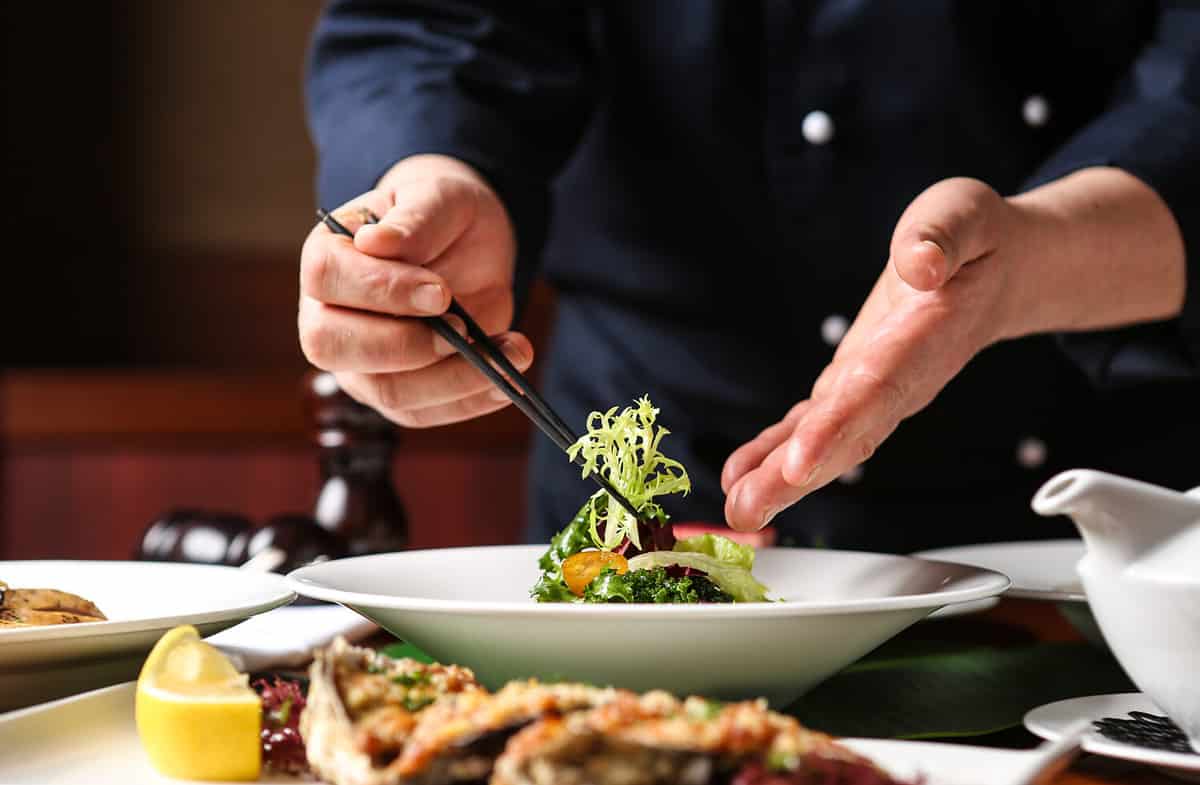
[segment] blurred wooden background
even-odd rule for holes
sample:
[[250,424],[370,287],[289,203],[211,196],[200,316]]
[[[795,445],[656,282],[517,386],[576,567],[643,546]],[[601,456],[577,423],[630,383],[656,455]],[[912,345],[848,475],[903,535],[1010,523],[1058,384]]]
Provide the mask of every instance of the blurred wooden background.
[[[303,57],[321,0],[132,0],[110,3],[5,5],[5,168],[8,191],[3,369],[0,378],[0,558],[127,558],[144,525],[170,506],[228,509],[262,520],[274,513],[309,510],[317,488],[317,464],[302,411],[300,381],[306,367],[294,335],[299,247],[313,220],[313,154],[305,128],[302,99]],[[530,434],[520,416],[510,410],[469,425],[403,434],[395,473],[397,487],[410,512],[415,546],[517,541],[523,518],[523,465]],[[544,340],[553,297],[539,289],[528,317],[536,344]]]

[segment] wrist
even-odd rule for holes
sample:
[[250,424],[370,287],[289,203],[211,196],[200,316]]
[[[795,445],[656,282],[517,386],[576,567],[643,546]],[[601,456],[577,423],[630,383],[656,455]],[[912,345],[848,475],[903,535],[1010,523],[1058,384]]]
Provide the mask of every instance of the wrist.
[[394,164],[377,182],[376,188],[382,190],[391,190],[413,180],[431,178],[446,177],[468,181],[492,193],[492,189],[483,176],[473,167],[459,159],[444,154],[416,154],[402,159]]
[[1048,330],[1058,320],[1052,316],[1057,298],[1042,288],[1047,285],[1044,274],[1048,265],[1053,265],[1057,244],[1062,242],[1066,230],[1064,217],[1050,205],[1019,196],[1004,199],[1010,213],[1010,235],[1006,242],[1001,261],[1005,269],[996,335],[996,340],[1008,340]]
[[1082,170],[1028,192],[1006,199],[1014,214],[1013,231],[1006,242],[1005,263],[1010,268],[1001,331],[1006,339],[1041,332],[1095,330],[1172,318],[1182,310],[1186,279],[1182,235],[1170,209],[1149,186],[1123,169],[1096,167]]

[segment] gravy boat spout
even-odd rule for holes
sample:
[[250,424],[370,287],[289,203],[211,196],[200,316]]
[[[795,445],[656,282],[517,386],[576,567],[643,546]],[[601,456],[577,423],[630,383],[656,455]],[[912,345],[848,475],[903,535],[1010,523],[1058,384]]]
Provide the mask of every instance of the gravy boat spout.
[[1088,551],[1077,567],[1087,598],[1104,638],[1131,679],[1182,728],[1193,748],[1200,753],[1200,488],[1184,494],[1122,477],[1088,470],[1069,470],[1051,479],[1034,495],[1033,508],[1042,515],[1066,514],[1072,518],[1082,534]]
[[1195,491],[1186,494],[1135,480],[1092,470],[1076,469],[1059,474],[1044,484],[1034,497],[1032,504],[1034,510],[1043,516],[1066,515],[1072,518],[1083,537],[1089,556],[1116,566],[1133,564],[1146,552],[1163,544],[1200,522],[1200,495]]

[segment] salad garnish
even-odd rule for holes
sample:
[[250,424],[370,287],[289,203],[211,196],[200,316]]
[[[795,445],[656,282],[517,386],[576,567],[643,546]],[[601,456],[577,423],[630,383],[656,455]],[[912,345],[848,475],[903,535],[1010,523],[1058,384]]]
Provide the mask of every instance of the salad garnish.
[[587,433],[568,449],[569,459],[583,458],[583,477],[598,471],[640,511],[636,518],[601,490],[592,495],[566,527],[552,538],[551,545],[538,562],[543,574],[530,593],[538,602],[714,603],[766,601],[767,588],[752,577],[754,550],[719,535],[708,534],[677,541],[670,520],[655,498],[674,493],[689,493],[692,484],[682,463],[661,453],[660,444],[669,431],[655,422],[659,412],[645,395],[619,412],[617,407],[588,415]]
[[[571,461],[583,456],[582,478],[596,471],[606,479],[631,502],[643,517],[663,519],[662,507],[652,501],[657,496],[680,492],[686,495],[691,489],[690,479],[681,463],[659,452],[659,443],[670,431],[654,424],[659,410],[653,407],[647,395],[617,413],[617,407],[589,414],[586,432],[566,451]],[[636,549],[641,549],[638,520],[619,504],[611,503],[606,490],[595,492],[586,506],[590,536],[596,547],[612,551],[627,537]],[[602,497],[606,504],[598,503]]]

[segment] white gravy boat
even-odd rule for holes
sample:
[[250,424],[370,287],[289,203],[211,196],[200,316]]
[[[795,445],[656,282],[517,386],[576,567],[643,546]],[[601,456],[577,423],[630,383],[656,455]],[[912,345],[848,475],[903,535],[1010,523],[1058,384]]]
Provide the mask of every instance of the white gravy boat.
[[1092,470],[1070,470],[1053,477],[1039,489],[1032,501],[1033,510],[1042,515],[1069,515],[1081,532],[1087,551],[1077,568],[1090,605],[1106,641],[1133,682],[1185,731],[1194,750],[1200,752],[1200,488],[1184,493]]

